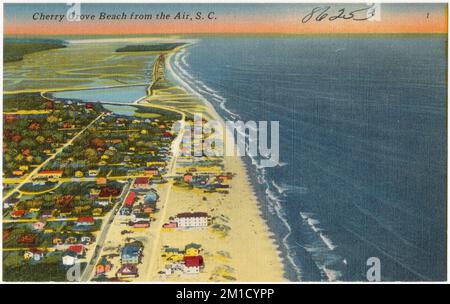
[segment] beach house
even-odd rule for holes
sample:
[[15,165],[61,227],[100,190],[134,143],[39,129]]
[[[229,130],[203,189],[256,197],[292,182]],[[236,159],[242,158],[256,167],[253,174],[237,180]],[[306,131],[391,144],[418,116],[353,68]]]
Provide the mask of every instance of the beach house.
[[66,266],[71,266],[75,264],[77,260],[77,253],[76,253],[72,251],[66,251],[62,256],[62,264]]
[[172,230],[177,228],[177,226],[176,222],[170,222],[168,223],[164,223],[162,226],[163,231],[172,231]]
[[131,264],[123,264],[116,273],[116,277],[121,278],[135,278],[139,276],[138,273],[138,269],[135,265]]
[[190,274],[194,274],[199,273],[201,269],[204,265],[203,258],[202,256],[184,256],[183,260],[184,264],[184,272]]
[[195,243],[191,243],[185,246],[185,256],[198,256],[200,252],[201,246],[201,245]]
[[176,215],[175,222],[177,223],[177,227],[180,228],[203,228],[208,226],[208,214],[204,212],[186,212],[184,213],[180,213]]
[[175,262],[182,261],[184,256],[183,252],[178,249],[178,248],[167,247],[164,249],[164,253],[162,255],[163,259],[167,262]]
[[77,254],[77,256],[81,256],[85,253],[85,249],[83,245],[79,244],[81,245],[71,245],[68,247],[68,251],[69,251],[73,252]]
[[142,254],[143,246],[141,242],[135,241],[136,242],[129,243],[124,246],[121,251],[121,263],[124,264],[136,264],[140,263],[141,256]]
[[140,178],[136,178],[133,184],[133,188],[138,189],[149,189],[150,187],[149,178],[147,177],[138,177]]
[[96,265],[96,275],[104,274],[105,273],[109,272],[112,268],[112,263],[108,261],[106,257],[102,257],[101,261]]
[[145,221],[149,221],[149,215],[147,213],[141,212],[136,212],[131,215],[131,221],[134,222]]
[[136,197],[136,193],[131,191],[132,192],[129,192],[124,201],[124,206],[129,207],[131,208],[133,205]]
[[139,220],[141,221],[131,222],[130,221],[129,225],[135,228],[146,228],[150,227],[150,223],[149,220]]
[[151,190],[147,192],[144,197],[144,203],[148,204],[156,202],[158,199],[159,198],[157,193],[156,192],[156,191]]

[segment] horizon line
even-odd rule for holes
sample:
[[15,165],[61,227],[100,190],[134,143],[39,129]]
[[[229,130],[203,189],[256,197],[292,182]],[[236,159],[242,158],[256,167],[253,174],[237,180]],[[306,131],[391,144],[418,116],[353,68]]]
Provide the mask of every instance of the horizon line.
[[232,36],[244,36],[248,35],[269,36],[312,36],[331,35],[335,36],[350,35],[444,35],[448,34],[448,31],[444,32],[342,32],[338,33],[334,32],[310,33],[274,32],[264,33],[256,32],[242,33],[230,32],[208,33],[204,32],[194,33],[145,33],[128,34],[118,33],[119,34],[109,33],[75,34],[71,33],[65,34],[27,33],[13,34],[15,33],[4,33],[4,37],[9,36],[145,36],[174,36],[178,35],[189,36],[225,36],[223,35]]

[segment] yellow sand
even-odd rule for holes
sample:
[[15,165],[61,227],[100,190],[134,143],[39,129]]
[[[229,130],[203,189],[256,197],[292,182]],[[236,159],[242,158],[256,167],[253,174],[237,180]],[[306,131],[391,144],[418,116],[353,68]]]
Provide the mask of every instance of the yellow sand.
[[[169,216],[173,216],[180,212],[189,211],[204,211],[213,216],[223,215],[230,219],[227,225],[232,228],[225,237],[207,230],[198,230],[162,232],[161,245],[183,248],[187,244],[193,242],[202,245],[205,267],[201,274],[192,274],[180,276],[171,276],[166,280],[187,281],[229,281],[222,276],[213,277],[213,273],[220,274],[229,266],[234,270],[227,275],[234,277],[238,281],[265,281],[271,282],[284,280],[282,266],[274,244],[269,235],[268,229],[259,212],[255,197],[247,181],[246,173],[242,163],[238,158],[230,157],[225,160],[225,171],[236,173],[235,177],[230,183],[230,194],[206,193],[195,190],[186,190],[182,188],[172,187],[167,207],[167,222]],[[160,269],[153,272],[151,280],[165,280],[154,274],[162,268],[162,261],[160,257]],[[219,254],[220,251],[229,254],[230,259]],[[208,198],[205,202],[202,197]]]
[[[205,193],[199,189],[190,190],[186,188],[169,185],[167,197],[162,197],[160,220],[155,223],[160,227],[164,223],[169,221],[169,217],[175,217],[177,213],[197,211],[207,212],[212,217],[224,217],[228,222],[216,219],[213,223],[227,225],[230,229],[226,235],[207,229],[182,231],[184,230],[163,231],[151,244],[158,247],[157,254],[152,255],[158,260],[152,262],[148,266],[144,260],[144,272],[139,280],[163,281],[167,280],[172,281],[244,281],[248,282],[263,281],[269,282],[284,281],[282,264],[275,243],[270,237],[270,233],[257,205],[257,200],[249,183],[247,173],[241,158],[237,157],[223,157],[224,172],[231,172],[236,175],[230,182],[229,194],[211,193]],[[164,263],[162,256],[162,246],[168,246],[183,249],[185,245],[193,242],[202,245],[202,254],[206,265],[200,274],[189,274],[164,276],[157,273],[164,268]],[[181,111],[196,113],[200,112],[205,117],[210,117],[223,125],[223,121],[211,104],[197,96],[191,95],[194,101],[177,108]],[[163,94],[149,97],[139,103],[143,105],[150,103],[154,105],[173,106],[178,103],[182,104],[187,92],[178,89],[179,101],[176,95],[169,102],[160,98]],[[175,172],[181,172],[187,169],[178,167]],[[170,70],[170,65],[166,64]]]

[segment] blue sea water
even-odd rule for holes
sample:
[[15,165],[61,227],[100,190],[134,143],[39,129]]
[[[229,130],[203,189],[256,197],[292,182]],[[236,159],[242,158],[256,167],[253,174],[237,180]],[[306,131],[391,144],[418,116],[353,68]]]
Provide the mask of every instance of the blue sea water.
[[284,259],[287,278],[291,280],[366,280],[367,258],[378,257],[381,263],[381,277],[382,281],[421,280],[446,280],[446,168],[447,164],[446,109],[446,36],[306,36],[302,37],[238,38],[203,38],[174,57],[173,70],[195,90],[209,100],[226,119],[280,121],[280,166],[272,168],[254,166],[251,159],[246,159],[253,179],[264,216],[275,235]]

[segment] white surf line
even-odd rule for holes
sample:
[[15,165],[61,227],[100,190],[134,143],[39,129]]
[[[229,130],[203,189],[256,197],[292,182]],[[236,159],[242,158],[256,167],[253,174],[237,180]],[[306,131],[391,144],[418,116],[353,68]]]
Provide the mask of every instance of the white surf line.
[[[223,119],[217,112],[214,107],[206,98],[191,87],[187,82],[180,78],[178,74],[174,70],[171,63],[172,58],[174,53],[171,53],[168,57],[168,69],[171,74],[180,85],[192,94],[200,99],[208,108],[212,110],[215,116],[223,123],[225,123]],[[283,237],[282,242],[287,252],[286,256],[289,261],[292,265],[297,273],[297,279],[301,282],[301,272],[302,272],[299,268],[295,263],[293,258],[290,253],[290,249],[287,240],[292,233],[292,229],[289,225],[286,219],[280,214],[278,210],[275,210],[277,215],[286,227],[289,232]],[[241,165],[245,167],[244,163],[241,159]],[[180,56],[179,53],[175,53],[175,57],[176,55]],[[255,186],[251,185],[253,191]],[[270,231],[270,229],[267,230]]]

